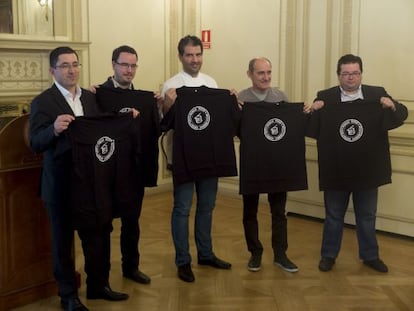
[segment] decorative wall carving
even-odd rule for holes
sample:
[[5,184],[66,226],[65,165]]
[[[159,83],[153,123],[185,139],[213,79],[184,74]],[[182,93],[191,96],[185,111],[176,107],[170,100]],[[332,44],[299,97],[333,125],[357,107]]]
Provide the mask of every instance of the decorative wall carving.
[[1,57],[0,62],[0,93],[7,95],[14,95],[18,96],[23,93],[29,95],[38,93],[44,89],[49,84],[48,61],[48,54],[45,52],[38,52],[34,53],[26,52],[0,52]]

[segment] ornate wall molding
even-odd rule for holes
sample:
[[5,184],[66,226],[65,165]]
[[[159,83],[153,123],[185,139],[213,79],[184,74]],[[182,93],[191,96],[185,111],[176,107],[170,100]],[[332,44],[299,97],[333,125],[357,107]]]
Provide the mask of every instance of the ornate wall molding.
[[4,96],[11,96],[15,94],[22,95],[22,94],[31,95],[38,93],[50,84],[50,80],[48,72],[48,54],[44,52],[31,53],[29,52],[4,52],[1,53],[0,66],[0,93]]

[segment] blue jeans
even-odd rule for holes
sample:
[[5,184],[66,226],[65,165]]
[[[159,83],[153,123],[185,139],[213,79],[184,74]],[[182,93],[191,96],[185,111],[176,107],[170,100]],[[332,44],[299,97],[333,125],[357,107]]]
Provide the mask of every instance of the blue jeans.
[[173,242],[175,247],[176,253],[175,264],[179,266],[186,264],[191,263],[191,256],[189,250],[189,217],[193,199],[194,187],[197,195],[197,206],[195,218],[194,231],[198,255],[198,259],[211,259],[214,255],[212,248],[211,230],[212,224],[212,215],[215,204],[218,182],[218,178],[209,178],[198,181],[174,185],[174,204],[171,221]]
[[326,214],[324,224],[321,254],[322,257],[336,258],[340,250],[342,238],[344,222],[344,218],[348,205],[351,192],[354,207],[356,226],[356,230],[359,248],[359,258],[365,261],[371,260],[379,258],[378,247],[375,228],[377,207],[378,188],[359,191],[324,191],[325,210]]

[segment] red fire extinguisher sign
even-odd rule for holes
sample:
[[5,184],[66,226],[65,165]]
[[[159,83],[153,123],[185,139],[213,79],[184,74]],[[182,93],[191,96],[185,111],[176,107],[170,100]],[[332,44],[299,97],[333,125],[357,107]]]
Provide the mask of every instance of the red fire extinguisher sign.
[[203,46],[204,49],[210,49],[211,47],[211,30],[202,30],[201,33],[201,39]]

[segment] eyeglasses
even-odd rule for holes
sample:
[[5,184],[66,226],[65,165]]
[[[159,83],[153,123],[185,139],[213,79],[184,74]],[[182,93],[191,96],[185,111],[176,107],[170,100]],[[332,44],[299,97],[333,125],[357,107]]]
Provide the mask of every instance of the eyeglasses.
[[344,72],[340,73],[341,76],[346,78],[349,77],[359,77],[361,74],[361,72]]
[[57,65],[53,68],[57,69],[66,70],[72,69],[76,69],[74,70],[80,69],[81,65],[80,63],[74,63],[70,64],[68,63],[64,63],[60,65]]
[[137,64],[121,63],[119,63],[115,61],[115,63],[125,69],[131,68],[129,69],[134,70],[139,66]]

